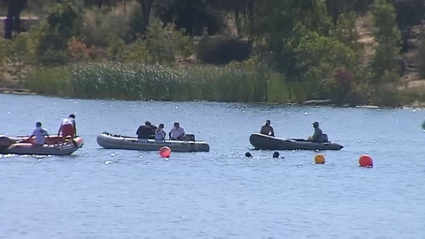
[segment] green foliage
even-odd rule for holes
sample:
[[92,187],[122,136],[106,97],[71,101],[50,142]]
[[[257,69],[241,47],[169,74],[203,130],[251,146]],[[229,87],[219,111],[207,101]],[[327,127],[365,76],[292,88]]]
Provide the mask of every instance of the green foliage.
[[65,0],[60,3],[54,5],[48,10],[47,23],[51,31],[55,31],[62,37],[65,39],[70,39],[76,32],[76,22],[80,17],[80,10],[71,2],[73,1]]
[[62,3],[57,3],[49,9],[47,18],[45,22],[41,23],[40,27],[34,30],[37,43],[36,44],[36,51],[37,61],[44,64],[59,63],[65,61],[64,52],[67,47],[67,43],[72,36],[78,35],[81,23],[80,18],[80,10],[70,1],[62,1]]
[[6,53],[9,46],[10,41],[3,38],[0,38],[0,67],[1,67],[5,64],[6,58]]
[[124,50],[122,58],[126,61],[144,63],[148,63],[152,62],[152,60],[150,56],[149,51],[144,41],[143,41],[139,39],[130,45]]
[[297,35],[301,36],[298,44],[294,50],[295,59],[297,63],[296,68],[301,74],[303,80],[315,85],[316,90],[309,97],[316,99],[326,98],[330,93],[330,96],[338,98],[338,94],[337,90],[330,90],[333,88],[325,87],[332,78],[332,74],[335,68],[339,68],[354,69],[358,61],[358,53],[333,37],[320,36],[317,32],[307,30],[305,27],[299,26],[296,29]]
[[243,61],[249,58],[251,52],[251,48],[247,42],[240,40],[235,39],[219,38],[213,39],[206,37],[199,42],[197,50],[197,59],[204,63],[217,65],[226,64],[232,61]]
[[186,35],[184,30],[181,30],[173,29],[172,28],[170,41],[172,42],[175,54],[175,56],[179,58],[186,59],[191,56],[194,52],[194,49],[193,40],[191,37]]
[[31,90],[40,94],[62,96],[66,96],[65,92],[69,90],[70,86],[67,81],[63,80],[68,78],[70,74],[70,67],[66,66],[61,66],[57,67],[39,68],[31,74],[26,82],[26,87]]
[[288,1],[268,0],[260,0],[256,5],[256,15],[254,30],[253,34],[257,40],[257,44],[264,45],[264,51],[270,53],[271,60],[272,64],[276,70],[283,73],[288,77],[292,79],[300,78],[303,73],[296,70],[297,61],[294,50],[298,45],[303,35],[295,32],[300,28],[315,32],[321,35],[328,35],[332,27],[332,23],[326,12],[326,7],[323,1],[317,0],[305,0],[301,1],[295,0]]
[[339,17],[335,31],[334,35],[338,40],[339,41],[343,43],[348,47],[352,48],[352,49],[357,51],[361,50],[361,47],[359,41],[358,43],[359,38],[358,31],[357,33],[356,26],[356,22],[357,16],[354,12],[350,12],[344,14]]
[[[131,17],[127,12],[132,10],[128,9],[130,6],[123,6],[113,11],[105,11],[101,9],[94,8],[90,10],[85,11],[83,18],[84,23],[81,29],[81,33],[87,45],[91,46],[92,45],[103,47],[109,46],[108,41],[110,34],[118,37],[127,43],[132,41],[132,35],[130,35],[130,29]],[[134,9],[139,9],[136,4],[131,4],[132,7],[134,5]]]
[[174,47],[172,43],[170,38],[171,38],[169,33],[165,33],[159,23],[154,22],[150,24],[147,29],[146,34],[146,46],[148,47],[150,56],[151,56],[153,62],[161,64],[173,64],[175,61],[175,56]]
[[108,38],[108,47],[107,49],[108,57],[113,60],[119,59],[121,57],[124,50],[126,46],[125,45],[124,41],[120,38],[113,34],[110,34]]
[[373,89],[373,93],[371,96],[371,102],[375,105],[391,107],[400,107],[402,97],[400,97],[400,92],[397,85],[393,84],[387,84],[385,85],[381,85],[379,88]]
[[[141,100],[175,100],[179,101],[194,100],[260,102],[273,101],[283,103],[300,99],[305,99],[305,96],[294,96],[303,92],[298,90],[306,87],[289,85],[282,77],[274,73],[263,63],[258,59],[251,59],[242,63],[232,63],[224,67],[197,67],[187,70],[170,68],[157,65],[148,65],[137,63],[100,63],[78,64],[68,67],[40,69],[30,78],[28,85],[30,89],[40,93],[82,98],[107,98]],[[278,85],[284,88],[274,88]]]
[[2,73],[6,73],[12,77],[18,79],[21,83],[24,79],[25,75],[25,71],[28,66],[29,61],[28,38],[28,34],[19,34],[12,40],[2,40],[0,43],[4,48],[0,51],[0,61],[1,61],[0,65]]
[[142,63],[156,63],[170,65],[174,64],[176,59],[185,59],[192,55],[194,47],[191,37],[184,35],[182,31],[178,31],[171,27],[168,31],[164,31],[157,23],[153,23],[148,27],[146,39],[139,38],[134,42],[126,46],[125,43],[122,39],[115,35],[110,35],[108,42],[108,55],[110,59],[117,60],[132,61]]
[[138,7],[135,7],[130,16],[129,28],[129,32],[133,39],[137,39],[138,35],[142,33],[145,29],[144,28],[144,20],[142,11],[140,6],[136,6]]
[[332,79],[329,83],[332,95],[336,102],[340,104],[348,103],[355,104],[362,103],[359,100],[359,96],[356,91],[355,86],[355,76],[344,67],[338,67],[340,68],[335,68],[332,74]]
[[400,30],[395,26],[396,16],[393,6],[385,0],[375,0],[375,8],[373,12],[375,25],[378,29],[375,34],[375,39],[379,45],[377,48],[372,64],[372,72],[371,83],[375,84],[389,82],[394,82],[398,80],[398,66],[395,58],[398,56],[400,39]]
[[[29,82],[30,87],[41,93],[75,97],[97,98],[188,100],[197,99],[232,101],[298,102],[308,99],[320,99],[331,98],[342,104],[349,103],[372,103],[390,105],[397,105],[404,96],[397,88],[399,75],[397,59],[399,55],[400,31],[397,27],[408,30],[421,19],[424,7],[420,0],[398,1],[388,0],[286,0],[226,0],[189,1],[185,0],[160,0],[138,1],[133,0],[83,1],[60,0],[47,9],[46,16],[27,34],[22,34],[10,41],[0,41],[0,65],[7,65],[6,69],[23,79],[27,66],[35,62],[45,65],[62,65],[63,67],[37,69]],[[191,57],[195,51],[193,34],[216,32],[222,22],[227,22],[229,14],[235,15],[238,34],[249,39],[228,39],[206,35],[200,41],[196,49],[197,58],[203,63],[222,65],[218,67],[195,65],[184,70],[174,66],[181,60]],[[375,49],[363,48],[358,31],[366,32],[357,22],[359,14],[373,9]],[[425,42],[419,47],[418,62],[421,75],[425,78]],[[106,53],[110,62],[94,63],[89,61],[105,58]],[[161,23],[149,18],[151,11],[154,19],[161,19]],[[376,4],[372,8],[368,7],[372,1]],[[404,9],[394,9],[395,5]],[[404,43],[408,42],[405,33]],[[82,2],[87,4],[84,10]]]

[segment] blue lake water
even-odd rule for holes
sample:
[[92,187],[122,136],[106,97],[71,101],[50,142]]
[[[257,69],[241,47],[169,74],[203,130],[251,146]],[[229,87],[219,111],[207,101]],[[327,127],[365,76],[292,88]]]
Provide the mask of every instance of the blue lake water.
[[[425,238],[425,150],[423,146],[425,134],[420,126],[425,117],[425,111],[419,110],[275,106],[197,102],[144,102],[65,99],[37,96],[17,96],[0,94],[0,134],[15,135],[27,135],[32,132],[35,122],[41,121],[50,134],[56,134],[62,119],[72,113],[76,114],[78,133],[85,139],[85,146],[71,156],[61,157],[0,156],[0,238],[264,238]],[[208,142],[211,148],[210,153],[173,153],[169,160],[161,159],[157,152],[106,150],[96,144],[96,136],[104,131],[125,135],[134,135],[137,127],[147,119],[155,124],[164,123],[168,133],[173,122],[177,120],[185,130]],[[272,159],[272,151],[253,151],[248,139],[251,133],[257,132],[267,119],[271,120],[277,137],[307,137],[313,133],[311,122],[320,121],[322,130],[333,140],[345,146],[343,150],[325,152],[327,165],[312,164],[316,152],[304,151],[279,151],[283,158]],[[358,157],[365,153],[372,156],[375,166],[370,169],[358,168]],[[248,150],[255,156],[249,160],[243,156]]]

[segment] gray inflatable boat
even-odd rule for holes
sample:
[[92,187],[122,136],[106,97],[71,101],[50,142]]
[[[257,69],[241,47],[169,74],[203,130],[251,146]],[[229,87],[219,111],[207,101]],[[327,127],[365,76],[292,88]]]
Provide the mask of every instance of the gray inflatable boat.
[[332,142],[316,143],[301,139],[290,139],[274,137],[257,133],[255,133],[250,136],[249,140],[252,145],[257,149],[268,150],[339,150],[343,148],[343,146],[339,144]]
[[194,139],[190,141],[170,140],[139,139],[138,138],[118,135],[114,135],[106,132],[104,132],[97,137],[97,143],[102,147],[108,149],[121,149],[128,150],[151,151],[158,151],[162,146],[167,146],[174,152],[209,152],[210,147],[206,142],[202,141],[195,141]]

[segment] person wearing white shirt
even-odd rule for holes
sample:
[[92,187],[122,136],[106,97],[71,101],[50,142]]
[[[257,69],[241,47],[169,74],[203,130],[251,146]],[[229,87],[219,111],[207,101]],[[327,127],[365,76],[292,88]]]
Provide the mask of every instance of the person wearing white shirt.
[[36,146],[43,146],[45,142],[45,138],[46,136],[49,137],[48,133],[46,129],[42,128],[42,126],[41,122],[37,122],[36,124],[36,128],[33,132],[31,136],[26,140],[25,141],[25,142],[29,142],[34,136],[35,138],[34,142],[33,140],[33,145]]
[[161,123],[155,131],[155,140],[164,140],[166,136],[166,132],[164,130],[164,124]]
[[69,117],[63,120],[61,125],[58,131],[58,137],[62,132],[62,141],[65,142],[66,137],[69,136],[71,137],[71,140],[76,137],[77,133],[76,127],[75,116],[74,114],[71,114]]
[[169,135],[170,139],[175,140],[183,140],[185,133],[183,128],[181,126],[180,128],[179,122],[175,122],[174,125],[174,126],[169,133]]

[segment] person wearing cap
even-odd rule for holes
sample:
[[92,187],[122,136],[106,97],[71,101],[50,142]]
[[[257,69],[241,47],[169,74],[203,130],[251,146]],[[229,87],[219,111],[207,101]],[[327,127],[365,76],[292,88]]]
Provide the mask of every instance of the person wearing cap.
[[42,128],[42,124],[41,122],[37,122],[36,124],[36,128],[33,131],[32,135],[26,140],[23,141],[25,142],[29,142],[34,136],[35,138],[35,139],[32,144],[35,146],[42,146],[45,144],[45,140],[46,136],[49,137],[48,133],[46,129]]
[[152,125],[149,121],[146,121],[144,125],[139,126],[138,130],[136,132],[138,139],[153,139],[155,134],[155,131],[156,127]]
[[270,124],[270,120],[267,120],[265,124],[261,128],[260,133],[265,135],[274,136],[274,132],[273,128]]
[[179,122],[175,122],[174,125],[174,127],[170,130],[169,135],[170,139],[175,140],[183,140],[185,135],[185,132],[183,128],[181,126],[180,128]]
[[61,133],[62,135],[62,141],[64,142],[66,137],[70,135],[71,139],[75,138],[77,134],[75,118],[75,116],[74,114],[70,114],[69,117],[64,119],[58,131],[58,137]]
[[324,141],[323,138],[323,133],[321,129],[319,128],[319,124],[318,122],[314,122],[313,125],[314,129],[314,133],[313,136],[309,137],[308,141],[320,143]]

